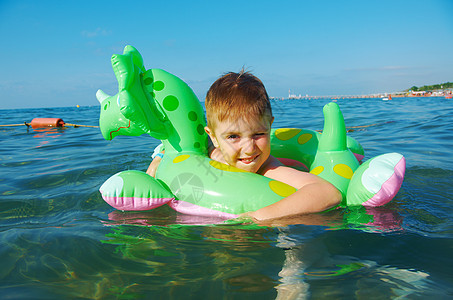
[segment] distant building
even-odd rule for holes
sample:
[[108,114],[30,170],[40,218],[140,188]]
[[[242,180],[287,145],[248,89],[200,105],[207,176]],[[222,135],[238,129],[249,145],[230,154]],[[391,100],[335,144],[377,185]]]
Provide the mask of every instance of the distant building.
[[288,99],[299,99],[303,98],[301,94],[298,95],[298,96],[294,94],[291,94],[291,90],[289,88]]

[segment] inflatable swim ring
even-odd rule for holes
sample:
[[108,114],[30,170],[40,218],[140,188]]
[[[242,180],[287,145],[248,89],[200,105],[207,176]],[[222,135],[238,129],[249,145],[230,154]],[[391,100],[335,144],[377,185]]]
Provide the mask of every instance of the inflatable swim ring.
[[[131,46],[126,46],[122,55],[112,55],[112,66],[119,85],[118,95],[110,96],[99,90],[96,95],[101,104],[100,127],[104,138],[110,140],[119,135],[139,136],[146,133],[163,142],[165,153],[154,178],[141,171],[124,171],[110,177],[100,188],[103,199],[118,210],[149,210],[167,203],[178,212],[187,214],[231,218],[248,211],[253,211],[276,202],[293,193],[296,189],[286,184],[260,175],[248,172],[214,161],[207,156],[207,135],[204,130],[206,124],[202,106],[190,87],[177,77],[160,69],[145,70],[140,53]],[[375,157],[359,166],[359,161],[363,156],[363,148],[353,139],[346,136],[344,120],[338,105],[332,102],[326,105],[323,110],[325,120],[323,133],[299,129],[277,129],[272,131],[271,153],[285,163],[301,168],[306,168],[335,185],[342,192],[343,200],[339,206],[355,205],[374,206],[384,205],[396,195],[404,178],[405,160],[401,154],[391,153]]]

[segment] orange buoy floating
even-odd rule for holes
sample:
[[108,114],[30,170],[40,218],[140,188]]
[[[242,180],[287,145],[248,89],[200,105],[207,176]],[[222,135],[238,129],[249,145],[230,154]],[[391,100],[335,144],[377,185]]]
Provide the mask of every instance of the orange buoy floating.
[[64,121],[60,118],[35,118],[31,121],[30,125],[32,128],[49,127],[61,127],[65,125]]
[[5,124],[0,125],[0,127],[19,126],[24,126],[30,127],[30,125],[33,129],[37,128],[48,127],[70,127],[68,126],[77,127],[84,127],[99,128],[99,126],[87,125],[74,124],[66,123],[60,118],[34,118],[30,123],[24,122],[25,123],[15,124]]

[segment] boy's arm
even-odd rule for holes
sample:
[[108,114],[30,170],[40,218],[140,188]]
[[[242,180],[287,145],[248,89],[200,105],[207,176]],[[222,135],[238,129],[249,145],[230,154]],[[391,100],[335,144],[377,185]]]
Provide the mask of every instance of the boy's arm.
[[312,183],[304,186],[291,195],[275,203],[253,212],[249,212],[244,215],[249,216],[258,220],[262,220],[278,218],[303,214],[320,212],[330,208],[340,203],[341,199],[341,194],[334,186],[327,182],[325,183]]
[[152,161],[149,166],[146,172],[149,175],[153,177],[155,177],[156,172],[159,165],[162,159],[165,152],[163,145],[164,144],[160,144],[154,149],[154,153],[152,155],[153,160]]
[[149,175],[153,177],[155,177],[156,172],[159,165],[161,161],[161,157],[160,156],[156,156],[152,161],[149,166],[146,172]]
[[281,181],[298,188],[295,193],[271,205],[265,207],[253,212],[249,212],[244,215],[260,220],[272,219],[297,215],[320,212],[339,204],[342,198],[341,194],[332,184],[321,178],[315,175],[282,166],[266,170],[264,176],[272,178]]

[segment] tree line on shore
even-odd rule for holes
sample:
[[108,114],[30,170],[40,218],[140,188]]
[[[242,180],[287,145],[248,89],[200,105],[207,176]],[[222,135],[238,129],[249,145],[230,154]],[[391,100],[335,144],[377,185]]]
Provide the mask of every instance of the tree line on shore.
[[437,90],[448,89],[453,88],[453,83],[451,82],[448,82],[439,84],[431,85],[425,85],[421,87],[414,86],[407,90],[405,91],[430,91]]

